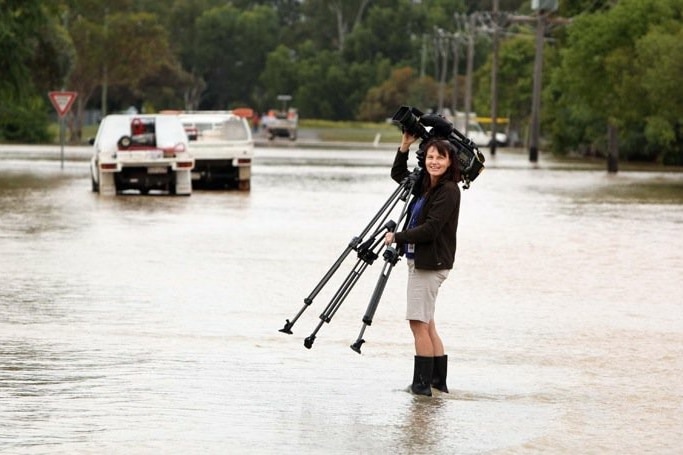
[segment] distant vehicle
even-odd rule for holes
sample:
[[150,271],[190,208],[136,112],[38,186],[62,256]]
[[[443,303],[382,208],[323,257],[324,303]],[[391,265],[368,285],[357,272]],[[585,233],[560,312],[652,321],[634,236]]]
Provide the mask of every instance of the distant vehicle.
[[[457,112],[453,116],[450,112],[446,112],[444,115],[450,120],[458,131],[464,134],[474,142],[477,147],[490,147],[492,144],[492,136],[490,132],[485,131],[477,119],[476,113],[472,112],[468,116],[463,112]],[[500,132],[496,132],[497,146],[506,146],[508,142],[507,134]]]
[[[497,146],[505,147],[511,145],[511,140],[510,135],[503,131],[509,132],[509,118],[503,117],[497,118],[496,133]],[[489,117],[477,117],[477,122],[482,126],[489,138],[492,138],[492,119]],[[491,140],[488,145],[491,146]]]
[[93,146],[93,156],[90,163],[92,190],[102,195],[114,195],[130,190],[135,190],[142,194],[147,194],[153,190],[159,190],[172,195],[190,195],[192,191],[190,173],[195,163],[188,150],[188,139],[182,124],[176,116],[152,114],[117,114],[107,116],[101,121],[96,137],[90,142]]
[[[485,131],[481,125],[475,120],[474,121],[470,120],[467,127],[467,136],[474,141],[475,144],[479,147],[490,147],[492,144],[492,135],[490,131]],[[506,146],[508,141],[506,133],[496,132],[497,146]],[[464,133],[464,128],[460,131]]]
[[270,141],[277,137],[288,138],[293,141],[297,140],[298,122],[298,114],[295,108],[290,108],[286,111],[280,111],[270,110],[261,122]]
[[240,116],[232,111],[181,111],[178,116],[188,136],[190,151],[195,160],[195,164],[192,174],[192,184],[194,188],[232,189],[244,191],[250,190],[251,166],[254,153],[254,143],[250,126],[245,116],[250,118],[253,112],[249,109],[239,109]]
[[292,95],[278,95],[277,99],[283,103],[280,110],[271,109],[262,119],[262,125],[270,141],[277,137],[283,137],[288,138],[293,141],[297,139],[298,123],[298,110],[292,107],[287,108],[287,104],[292,100]]

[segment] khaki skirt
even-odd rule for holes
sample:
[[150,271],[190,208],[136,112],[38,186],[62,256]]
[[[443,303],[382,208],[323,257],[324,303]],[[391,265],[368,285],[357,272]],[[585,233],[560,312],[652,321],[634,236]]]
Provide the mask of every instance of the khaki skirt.
[[406,320],[416,320],[428,323],[434,319],[435,309],[435,304],[439,289],[444,280],[448,277],[450,269],[436,270],[429,270],[415,269],[414,260],[408,259],[407,303]]

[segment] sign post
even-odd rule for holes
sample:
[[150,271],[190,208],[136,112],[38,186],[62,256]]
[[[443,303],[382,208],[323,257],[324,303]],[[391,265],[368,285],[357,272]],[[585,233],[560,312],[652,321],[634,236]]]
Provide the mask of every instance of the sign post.
[[77,92],[59,91],[50,91],[48,95],[60,118],[60,141],[61,151],[60,155],[61,161],[61,167],[63,170],[64,164],[64,153],[65,131],[65,124],[64,117],[69,111],[78,94]]

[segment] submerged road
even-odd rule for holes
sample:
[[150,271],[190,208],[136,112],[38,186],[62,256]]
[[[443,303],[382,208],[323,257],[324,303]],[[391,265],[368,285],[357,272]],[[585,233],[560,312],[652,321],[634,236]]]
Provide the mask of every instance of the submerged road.
[[[68,161],[62,170],[56,160],[0,159],[0,377],[0,453],[17,455],[194,453],[467,454],[678,453],[683,445],[682,385],[683,365],[682,259],[683,175],[666,172],[623,172],[617,176],[542,156],[537,167],[522,153],[500,152],[462,197],[455,268],[440,290],[437,305],[438,328],[449,352],[449,392],[426,400],[406,392],[412,377],[413,341],[404,318],[406,263],[399,261],[384,292],[360,355],[351,350],[382,267],[379,261],[367,269],[332,320],[323,326],[312,350],[302,342],[322,320],[318,318],[356,259],[348,258],[287,336],[277,331],[303,307],[303,301],[352,238],[362,229],[397,185],[389,177],[394,149],[336,150],[257,146],[251,192],[195,191],[191,197],[145,196],[101,197],[90,191],[87,161]],[[59,157],[59,146],[10,148],[17,156]],[[66,148],[70,160],[88,159],[89,147]]]
[[[365,150],[370,149],[385,150],[394,149],[397,144],[389,143],[341,142],[322,141],[315,139],[299,139],[295,142],[284,139],[278,139],[271,141],[258,137],[254,142],[256,148],[266,148],[307,149],[311,148],[320,149],[349,150]],[[9,159],[33,159],[60,160],[62,156],[62,147],[58,144],[39,145],[35,144],[0,144],[0,158]],[[92,155],[92,147],[88,145],[65,145],[63,149],[64,159],[68,161],[82,161],[89,160]]]

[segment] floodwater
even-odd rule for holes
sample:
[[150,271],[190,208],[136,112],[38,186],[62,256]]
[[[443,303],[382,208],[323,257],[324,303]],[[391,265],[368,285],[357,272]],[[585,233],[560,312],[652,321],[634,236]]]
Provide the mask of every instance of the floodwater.
[[[404,260],[393,268],[372,323],[364,332],[361,356],[349,348],[363,328],[362,319],[384,266],[382,258],[367,268],[327,325],[323,323],[310,350],[303,344],[357,259],[351,254],[308,307],[302,302],[397,187],[388,176],[394,151],[335,151],[257,148],[251,192],[195,192],[191,197],[133,196],[102,198],[90,192],[87,163],[10,159],[0,160],[0,454],[206,454],[249,453],[374,454],[681,453],[683,433],[683,174],[626,172],[610,177],[604,170],[557,165],[542,155],[539,165],[530,165],[524,156],[501,152],[463,195],[456,267],[442,287],[437,304],[437,321],[449,358],[449,393],[425,399],[406,392],[412,376],[413,341],[403,317],[406,269]],[[278,331],[304,309],[289,335]]]

